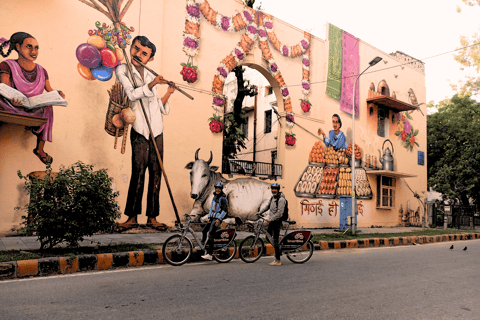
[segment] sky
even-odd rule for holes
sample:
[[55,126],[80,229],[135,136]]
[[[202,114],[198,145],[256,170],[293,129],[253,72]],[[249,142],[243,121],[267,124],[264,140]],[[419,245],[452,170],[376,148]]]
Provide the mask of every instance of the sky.
[[[303,30],[309,30],[314,35],[322,39],[326,39],[326,24],[331,23],[379,49],[387,53],[401,51],[413,57],[421,60],[425,63],[427,103],[433,100],[436,104],[443,99],[451,97],[454,93],[449,84],[464,78],[468,71],[460,71],[461,65],[454,60],[452,53],[430,58],[439,54],[451,51],[460,47],[460,35],[472,35],[480,28],[480,7],[466,7],[461,0],[403,0],[399,1],[381,0],[298,0],[291,1],[283,0],[256,0],[254,7],[258,6],[261,2],[265,12],[270,14]],[[461,13],[456,12],[457,5],[462,9]]]

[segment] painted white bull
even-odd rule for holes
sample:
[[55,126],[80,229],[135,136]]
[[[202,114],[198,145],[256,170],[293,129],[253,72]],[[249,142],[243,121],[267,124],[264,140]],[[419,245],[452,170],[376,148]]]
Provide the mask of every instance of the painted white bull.
[[227,196],[229,203],[228,218],[238,217],[244,221],[247,219],[257,219],[256,213],[264,211],[268,209],[272,195],[271,191],[270,184],[253,178],[240,178],[233,180],[228,180],[223,177],[221,173],[214,172],[219,168],[216,166],[209,166],[214,156],[210,151],[210,158],[207,162],[198,158],[199,148],[195,154],[195,161],[187,164],[185,168],[190,170],[191,190],[191,198],[195,199],[194,205],[190,214],[192,220],[197,221],[201,218],[202,223],[207,220],[207,213],[209,212],[213,196],[215,183],[221,181],[224,185],[224,191]]

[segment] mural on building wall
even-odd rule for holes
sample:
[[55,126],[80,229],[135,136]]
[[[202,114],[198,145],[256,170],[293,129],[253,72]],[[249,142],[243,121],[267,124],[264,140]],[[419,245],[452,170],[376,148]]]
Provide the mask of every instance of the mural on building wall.
[[[63,92],[59,90],[54,90],[51,86],[47,71],[39,64],[35,62],[39,56],[40,48],[39,44],[33,36],[24,32],[15,32],[8,41],[4,38],[0,38],[0,54],[5,58],[9,56],[13,50],[17,52],[18,56],[17,60],[11,59],[7,59],[0,63],[0,111],[31,117],[42,118],[44,123],[39,126],[31,127],[31,131],[37,138],[36,146],[33,152],[44,164],[53,163],[53,157],[44,151],[45,141],[52,142],[53,118],[53,110],[52,105],[57,105],[66,106],[65,96]],[[44,95],[44,91],[49,92]],[[3,49],[7,49],[6,53]]]

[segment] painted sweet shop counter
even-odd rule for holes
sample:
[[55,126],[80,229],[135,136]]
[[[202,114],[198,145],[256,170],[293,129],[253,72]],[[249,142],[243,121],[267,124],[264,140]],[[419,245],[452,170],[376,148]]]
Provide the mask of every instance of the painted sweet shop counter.
[[[347,167],[330,167],[332,166],[323,167],[315,165],[308,165],[304,170],[297,183],[294,190],[297,197],[334,199],[343,196],[349,196],[351,193],[351,183],[352,177],[351,168]],[[356,197],[360,199],[372,199],[372,191],[365,169],[361,168],[355,168],[355,181]]]

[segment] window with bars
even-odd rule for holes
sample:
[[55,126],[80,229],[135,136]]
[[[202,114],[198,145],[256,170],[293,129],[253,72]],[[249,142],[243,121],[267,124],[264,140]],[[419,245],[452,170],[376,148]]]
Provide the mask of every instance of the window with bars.
[[377,178],[377,200],[376,202],[377,208],[384,209],[391,209],[395,207],[395,198],[396,182],[396,178],[392,177],[385,176],[379,175]]
[[266,111],[265,112],[265,120],[264,133],[270,133],[272,129],[272,110],[268,110]]

